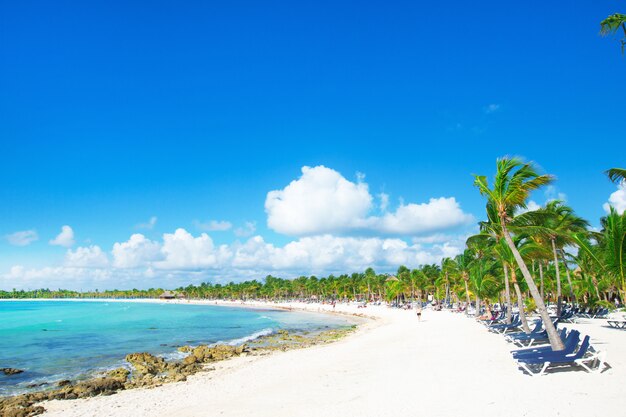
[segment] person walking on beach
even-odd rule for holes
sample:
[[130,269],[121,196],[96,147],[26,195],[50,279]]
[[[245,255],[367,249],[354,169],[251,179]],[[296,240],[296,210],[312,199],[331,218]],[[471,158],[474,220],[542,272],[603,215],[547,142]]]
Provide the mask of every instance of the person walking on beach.
[[416,309],[416,313],[418,320],[418,322],[421,322],[422,307],[421,304],[419,304]]

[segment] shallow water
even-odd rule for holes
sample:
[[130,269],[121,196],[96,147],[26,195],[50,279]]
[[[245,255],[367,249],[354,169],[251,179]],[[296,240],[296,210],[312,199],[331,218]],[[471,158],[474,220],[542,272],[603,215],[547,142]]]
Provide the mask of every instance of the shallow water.
[[201,305],[154,303],[46,301],[13,301],[0,303],[0,368],[7,367],[23,369],[24,373],[10,376],[0,375],[0,396],[10,395],[27,391],[32,384],[49,383],[63,379],[72,379],[89,376],[104,370],[123,365],[125,355],[132,352],[145,351],[171,358],[179,356],[176,347],[184,345],[209,344],[219,342],[236,343],[281,329],[296,331],[313,331],[325,328],[346,326],[348,322],[342,318],[295,312]]

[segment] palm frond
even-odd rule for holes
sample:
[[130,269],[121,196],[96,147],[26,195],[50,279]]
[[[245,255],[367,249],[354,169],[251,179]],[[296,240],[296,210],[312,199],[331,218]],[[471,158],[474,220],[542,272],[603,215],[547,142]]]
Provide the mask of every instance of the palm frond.
[[611,181],[615,183],[619,183],[626,180],[626,169],[618,168],[612,168],[606,171],[605,172],[605,173]]
[[616,31],[626,23],[626,15],[624,14],[616,13],[609,16],[605,19],[601,21],[600,25],[601,27],[600,32],[603,36],[615,33]]

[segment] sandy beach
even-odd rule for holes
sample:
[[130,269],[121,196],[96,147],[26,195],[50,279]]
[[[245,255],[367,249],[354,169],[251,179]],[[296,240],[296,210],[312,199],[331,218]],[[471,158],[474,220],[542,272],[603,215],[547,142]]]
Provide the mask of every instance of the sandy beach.
[[[45,402],[46,416],[274,416],[390,416],[407,415],[450,416],[462,415],[479,416],[554,416],[558,415],[579,416],[621,415],[626,407],[622,384],[626,375],[626,332],[608,328],[603,320],[583,320],[579,324],[567,325],[591,336],[593,345],[607,352],[607,360],[611,367],[601,374],[580,371],[554,373],[540,377],[530,377],[517,368],[509,352],[513,348],[499,335],[490,333],[472,318],[448,312],[425,311],[419,324],[413,311],[403,311],[380,306],[359,309],[356,305],[337,304],[336,313],[363,314],[376,318],[360,325],[357,332],[335,343],[257,357],[241,357],[215,364],[215,370],[194,375],[185,382],[169,384],[155,388],[124,391],[112,396],[69,401]],[[313,311],[333,311],[329,305],[291,303],[280,306]],[[276,307],[276,304],[253,304],[258,307]]]

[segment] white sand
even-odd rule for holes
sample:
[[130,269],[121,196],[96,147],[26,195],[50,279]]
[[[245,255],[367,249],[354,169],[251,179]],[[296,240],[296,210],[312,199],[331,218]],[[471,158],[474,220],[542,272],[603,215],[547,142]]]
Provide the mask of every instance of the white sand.
[[[624,384],[626,373],[626,331],[604,328],[602,320],[589,320],[574,327],[592,336],[592,344],[606,351],[611,368],[601,374],[588,374],[583,371],[558,373],[533,378],[519,371],[508,352],[513,348],[500,336],[490,333],[473,319],[447,312],[424,311],[422,323],[418,323],[413,312],[371,306],[365,309],[337,304],[337,311],[364,313],[380,318],[362,325],[358,332],[336,343],[260,357],[243,357],[216,364],[216,370],[191,376],[188,381],[150,389],[124,391],[112,396],[70,401],[54,401],[43,404],[48,411],[44,416],[247,416],[293,417],[298,416],[490,416],[626,416],[626,399]],[[317,311],[318,305],[307,305],[310,310]]]

